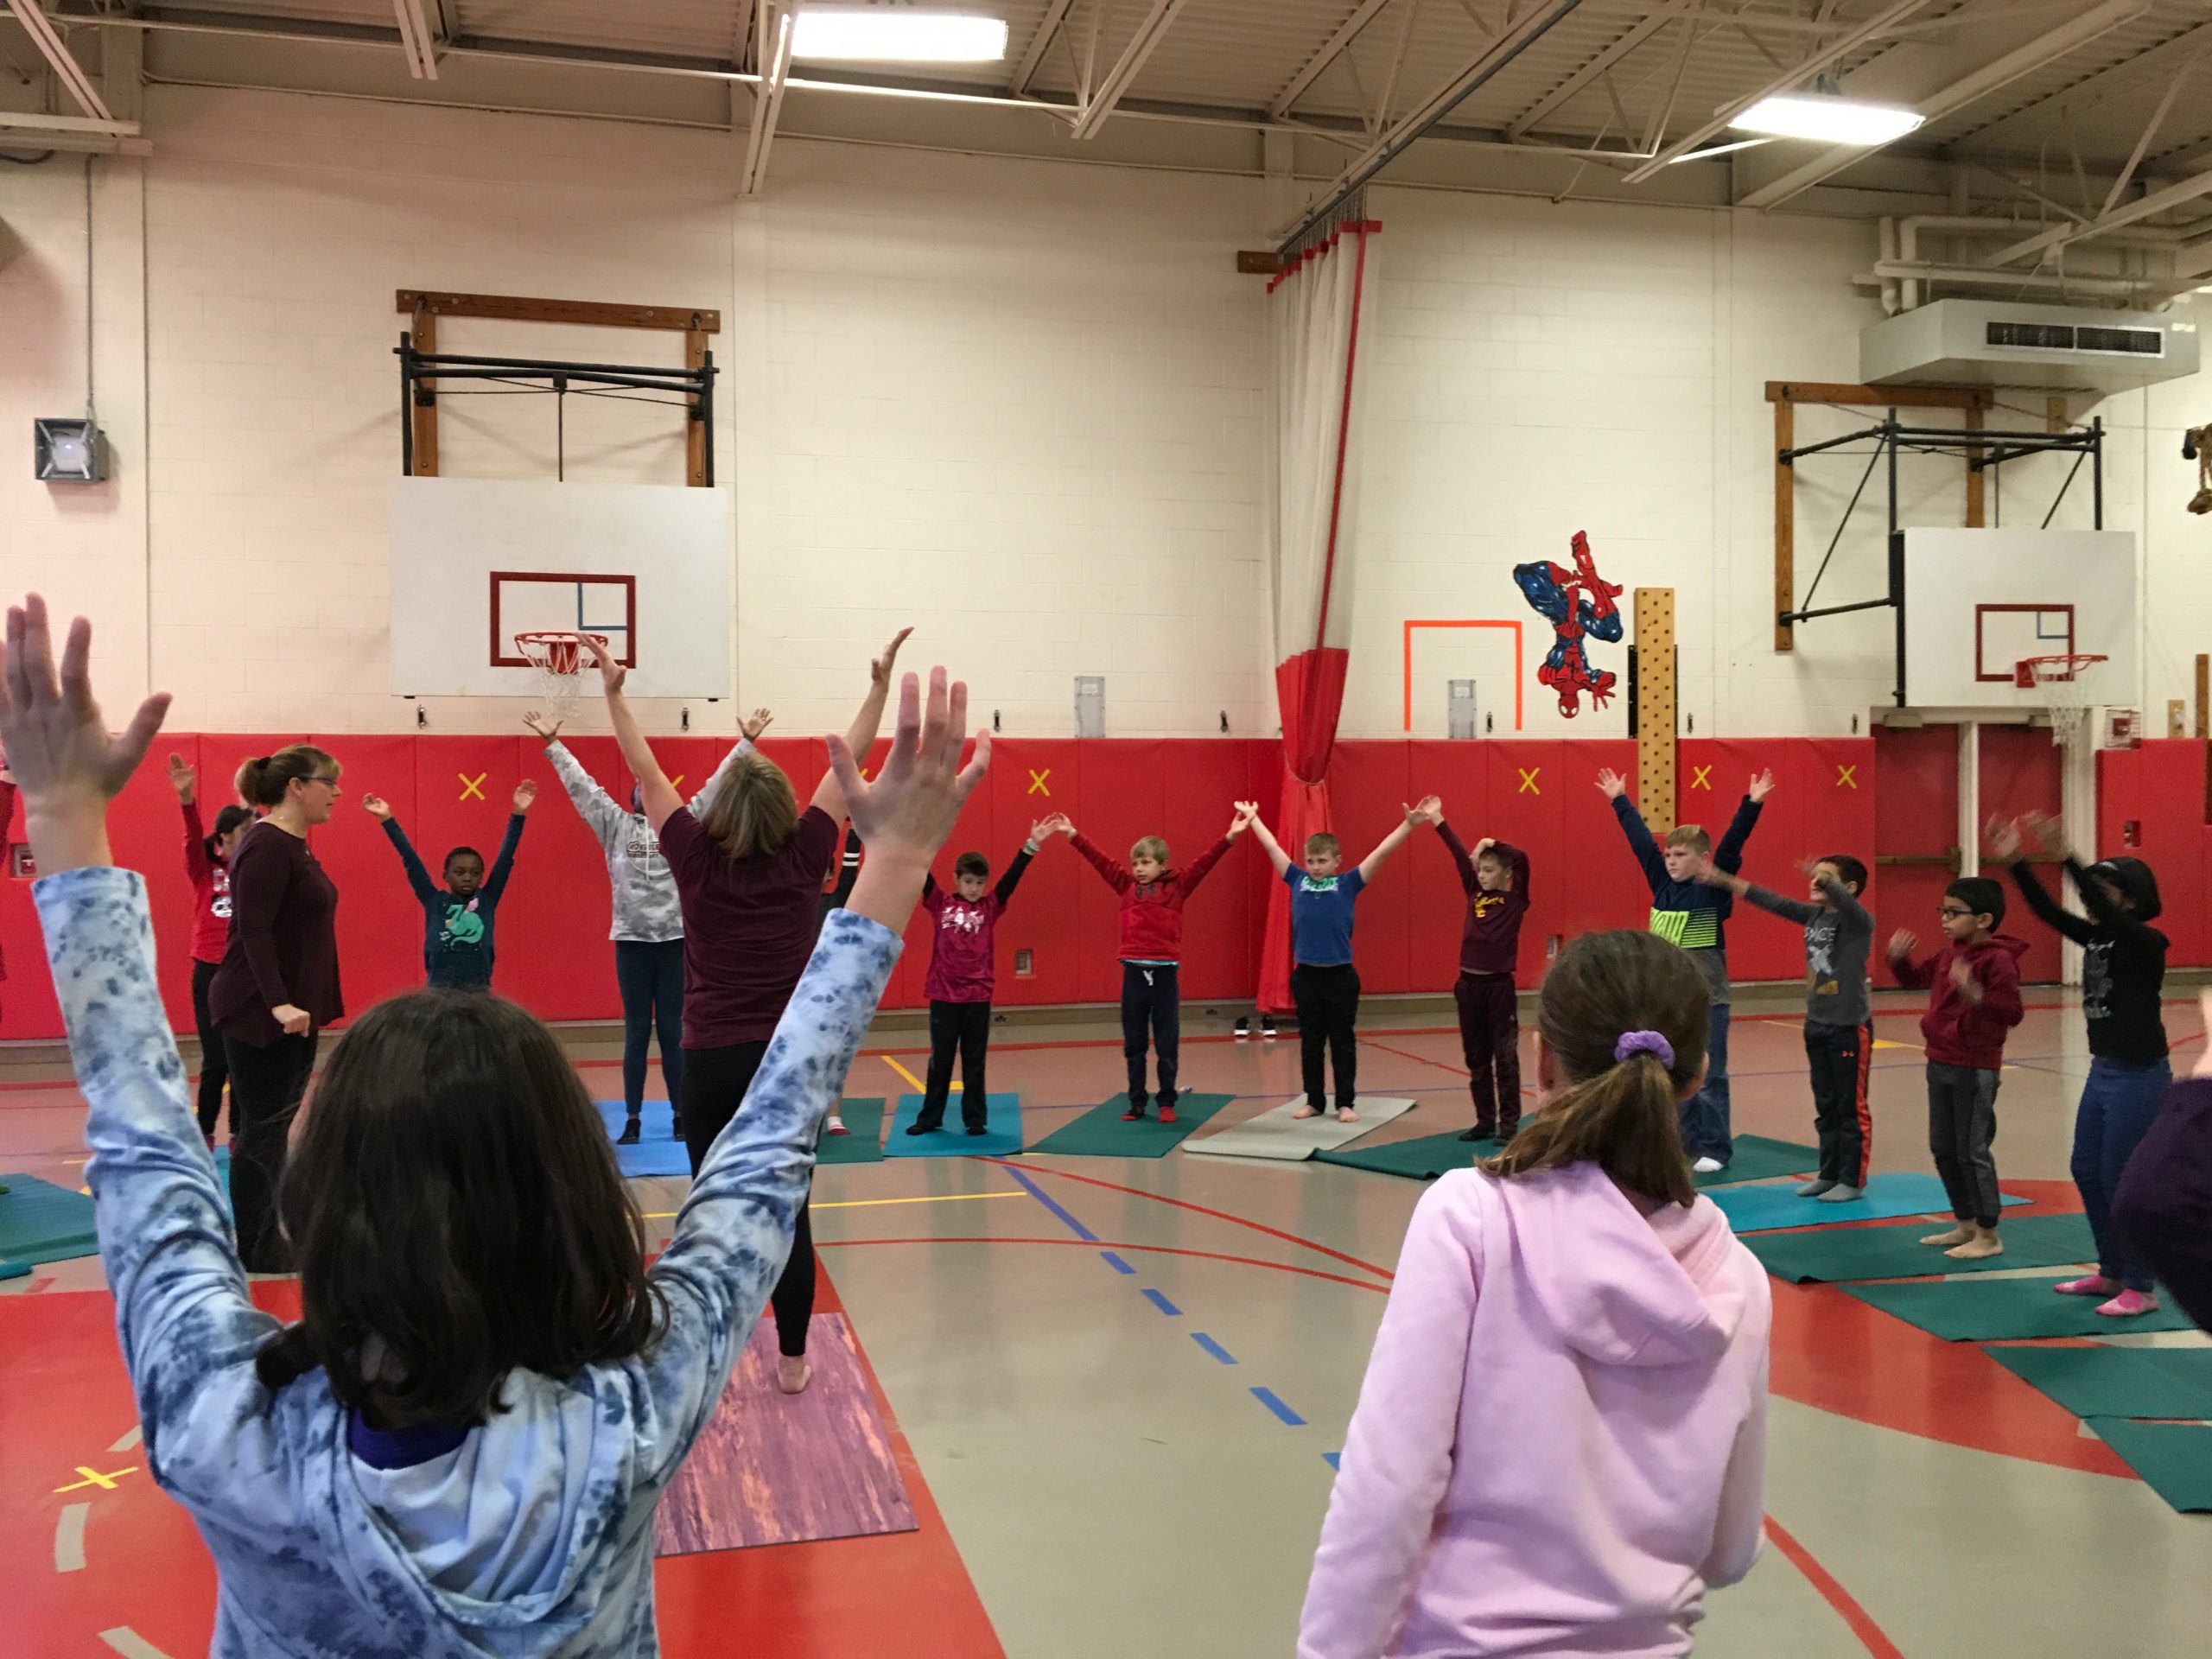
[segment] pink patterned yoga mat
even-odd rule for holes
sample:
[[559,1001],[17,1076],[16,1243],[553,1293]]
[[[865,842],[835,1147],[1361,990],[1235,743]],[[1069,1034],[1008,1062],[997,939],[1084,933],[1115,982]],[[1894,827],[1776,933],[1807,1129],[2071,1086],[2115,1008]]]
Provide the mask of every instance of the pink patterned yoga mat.
[[662,1497],[656,1517],[656,1554],[662,1556],[915,1530],[916,1521],[894,1457],[890,1433],[877,1408],[864,1364],[842,1314],[823,1313],[812,1319],[808,1345],[812,1380],[802,1394],[787,1397],[775,1388],[777,1347],[772,1322],[757,1323],[709,1422]]

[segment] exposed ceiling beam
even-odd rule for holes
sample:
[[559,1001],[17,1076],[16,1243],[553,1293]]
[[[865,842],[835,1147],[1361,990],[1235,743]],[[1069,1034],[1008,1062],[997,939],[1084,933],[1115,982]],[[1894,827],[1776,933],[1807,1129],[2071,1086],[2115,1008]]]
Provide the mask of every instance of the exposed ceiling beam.
[[86,117],[103,121],[111,119],[111,111],[82,67],[78,64],[45,14],[39,0],[8,0],[9,8],[60,82]]
[[1547,116],[1603,76],[1611,68],[1670,22],[1691,10],[1695,0],[1670,0],[1670,3],[1655,10],[1637,22],[1601,53],[1580,67],[1561,84],[1511,120],[1505,128],[1507,137],[1516,140]]
[[1009,86],[1009,92],[1016,97],[1026,96],[1052,45],[1062,29],[1074,0],[1051,0],[1050,5],[1040,22]]
[[755,86],[753,118],[739,183],[739,194],[745,198],[757,198],[763,191],[769,156],[784,99],[792,54],[792,18],[778,0],[756,0],[756,37],[766,48],[762,77]]
[[1624,178],[1630,185],[1644,181],[1682,155],[1700,145],[1730,125],[1734,118],[1765,98],[1793,88],[1867,41],[1878,37],[1930,0],[1894,0],[1891,5],[1826,44],[1751,94],[1725,105],[1712,118],[1663,148]]
[[2099,211],[2101,214],[2112,213],[2133,178],[2153,137],[2163,124],[2182,88],[2197,66],[2197,58],[2186,60],[2172,79],[2162,98],[2151,114],[2122,170],[2113,182]]
[[1073,126],[1072,136],[1078,140],[1095,137],[1189,0],[1154,0],[1151,10],[1115,64],[1084,105]]
[[1961,138],[1952,147],[1955,151],[1982,156],[2034,149],[2066,115],[2133,92],[2137,81],[2177,69],[2182,63],[2212,46],[2212,22],[2207,22],[2026,105]]
[[1542,0],[1486,45],[1479,55],[1460,67],[1445,85],[1391,126],[1316,194],[1297,220],[1277,238],[1279,244],[1288,245],[1346,201],[1402,151],[1445,119],[1465,99],[1578,7],[1581,0]]
[[435,80],[438,77],[436,50],[440,43],[423,10],[421,0],[392,0],[404,55],[412,78]]
[[[2107,0],[1927,95],[1911,100],[1912,105],[1927,121],[1936,121],[1988,96],[2021,77],[2075,50],[2148,11],[2148,0]],[[1740,199],[1742,206],[1770,210],[1874,152],[1872,146],[1832,146]]]
[[2041,265],[2052,252],[2212,194],[2212,170],[2207,170],[2101,215],[2086,224],[2059,226],[2001,248],[1986,258],[1984,264],[1992,267],[2004,266],[2034,255]]
[[1324,71],[1350,48],[1354,40],[1392,0],[1363,0],[1329,40],[1306,63],[1269,105],[1270,118],[1282,119]]

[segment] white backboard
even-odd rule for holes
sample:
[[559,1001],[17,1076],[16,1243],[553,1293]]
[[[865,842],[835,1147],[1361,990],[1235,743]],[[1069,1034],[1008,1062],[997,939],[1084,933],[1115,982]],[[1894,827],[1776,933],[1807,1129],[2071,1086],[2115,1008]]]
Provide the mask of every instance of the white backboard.
[[717,698],[731,695],[734,547],[731,500],[726,491],[676,486],[406,477],[393,480],[389,501],[391,580],[391,690],[398,696],[535,696],[537,681],[517,653],[512,635],[520,631],[586,631],[607,635],[613,653],[633,665],[627,688],[633,696]]
[[2088,671],[2089,703],[2133,705],[2137,696],[2137,645],[2140,633],[2136,585],[2135,537],[2128,532],[1980,529],[1921,529],[1904,531],[1905,703],[1911,708],[2027,709],[2047,706],[2049,694],[2016,687],[2013,669],[2025,657],[2099,653],[2108,660]]

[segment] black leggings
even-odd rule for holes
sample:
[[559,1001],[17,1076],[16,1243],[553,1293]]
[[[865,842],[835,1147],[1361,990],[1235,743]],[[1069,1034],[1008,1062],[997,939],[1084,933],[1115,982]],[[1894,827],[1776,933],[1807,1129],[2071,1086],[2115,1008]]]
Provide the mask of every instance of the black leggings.
[[318,1037],[314,1034],[281,1037],[265,1047],[227,1038],[232,1119],[237,1143],[232,1163],[231,1193],[241,1262],[249,1272],[279,1273],[290,1271],[289,1248],[283,1237],[276,1203],[287,1158],[289,1130],[312,1072]]
[[942,1125],[947,1109],[957,1050],[963,1079],[963,1122],[968,1129],[988,1128],[987,1058],[991,1020],[990,1002],[955,1002],[932,1000],[929,1007],[931,1052],[926,1076],[925,1099],[916,1122],[933,1130]]
[[[197,1119],[204,1137],[213,1137],[219,1116],[226,1086],[230,1072],[226,1040],[212,1019],[207,994],[219,964],[194,958],[192,965],[191,995],[201,1057],[196,1100]],[[234,1110],[232,1130],[235,1137],[238,1126]]]
[[1356,1024],[1361,983],[1354,966],[1348,964],[1294,966],[1289,980],[1300,1029],[1302,1080],[1308,1103],[1318,1109],[1325,1109],[1325,1046],[1332,1058],[1338,1110],[1352,1108],[1356,1098],[1357,1057]]
[[615,940],[615,965],[624,1017],[623,1087],[627,1116],[637,1118],[643,1102],[650,1042],[657,1027],[663,1071],[671,1109],[681,1122],[683,1060],[681,1035],[683,989],[683,940],[680,938],[661,942]]
[[1121,1005],[1128,1101],[1140,1112],[1149,1103],[1146,1083],[1147,1034],[1156,1054],[1160,1105],[1171,1109],[1177,1101],[1179,1052],[1179,976],[1177,963],[1142,963],[1125,961]]
[[[684,1135],[693,1176],[696,1177],[715,1140],[738,1111],[767,1050],[766,1041],[753,1041],[729,1046],[684,1051],[691,1109],[684,1121]],[[810,1236],[810,1175],[808,1197],[798,1211],[790,1256],[771,1297],[780,1352],[786,1357],[802,1357],[807,1352],[807,1334],[815,1300],[817,1267]]]

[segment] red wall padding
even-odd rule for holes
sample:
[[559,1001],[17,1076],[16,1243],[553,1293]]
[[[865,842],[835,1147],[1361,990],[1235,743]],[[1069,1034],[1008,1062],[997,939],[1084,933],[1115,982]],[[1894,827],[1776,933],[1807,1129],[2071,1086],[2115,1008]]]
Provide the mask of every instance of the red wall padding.
[[[498,987],[552,1020],[617,1016],[602,858],[531,737],[439,735],[320,739],[345,765],[345,800],[315,848],[340,888],[340,938],[346,1001],[354,1011],[421,980],[421,923],[395,856],[359,802],[369,791],[386,798],[434,874],[450,846],[464,842],[494,854],[518,779],[541,788],[500,916]],[[1515,842],[1532,854],[1534,899],[1519,958],[1523,985],[1541,980],[1548,941],[1603,927],[1644,925],[1649,893],[1594,782],[1603,766],[1634,777],[1634,744],[1618,740],[1341,742],[1329,781],[1347,859],[1362,858],[1421,794],[1438,793],[1455,829],[1471,845],[1485,834]],[[938,864],[940,882],[961,850],[984,852],[996,877],[1038,818],[1060,810],[1118,858],[1139,836],[1162,834],[1181,863],[1219,837],[1240,796],[1273,808],[1281,777],[1277,744],[1258,740],[1133,741],[1006,740]],[[1746,852],[1746,876],[1788,893],[1802,890],[1799,861],[1821,853],[1893,851],[1877,838],[1877,747],[1873,740],[1698,740],[1680,744],[1679,802],[1647,814],[1656,833],[1685,818],[1721,834],[1754,771],[1771,766],[1778,784]],[[2158,870],[2177,966],[2212,962],[2212,933],[2202,916],[2212,854],[2206,819],[2206,744],[2157,740],[2099,755],[2099,853],[2122,851],[2123,824],[2136,825],[2136,851]],[[999,928],[998,1001],[1019,1007],[1117,1000],[1116,897],[1063,842],[1047,843]],[[226,800],[238,761],[295,740],[282,734],[168,734],[110,812],[117,856],[149,877],[166,998],[177,1029],[189,1030],[188,915],[179,811],[157,762],[172,751],[200,766],[202,803]],[[1464,903],[1440,842],[1424,830],[1390,861],[1359,906],[1356,939],[1363,985],[1374,994],[1446,990],[1454,978]],[[1251,996],[1272,879],[1263,855],[1249,840],[1235,848],[1189,906],[1184,990],[1197,1000]],[[0,989],[0,1039],[52,1039],[60,1029],[26,883],[0,887],[0,944],[12,976]],[[1802,974],[1799,931],[1741,906],[1730,931],[1731,967],[1738,979],[1796,980]],[[704,738],[655,739],[656,751],[688,791],[705,780],[727,745]],[[1933,935],[1932,906],[1891,876],[1869,895],[1883,923]],[[789,772],[804,803],[827,767],[818,741],[771,736],[763,749]],[[919,1007],[929,947],[926,923],[917,920],[887,1004]],[[631,788],[610,738],[579,737],[570,747],[619,801]],[[1924,791],[1895,777],[1884,816],[1893,840],[1897,811]],[[1033,973],[1016,976],[1016,951],[1032,951]]]

